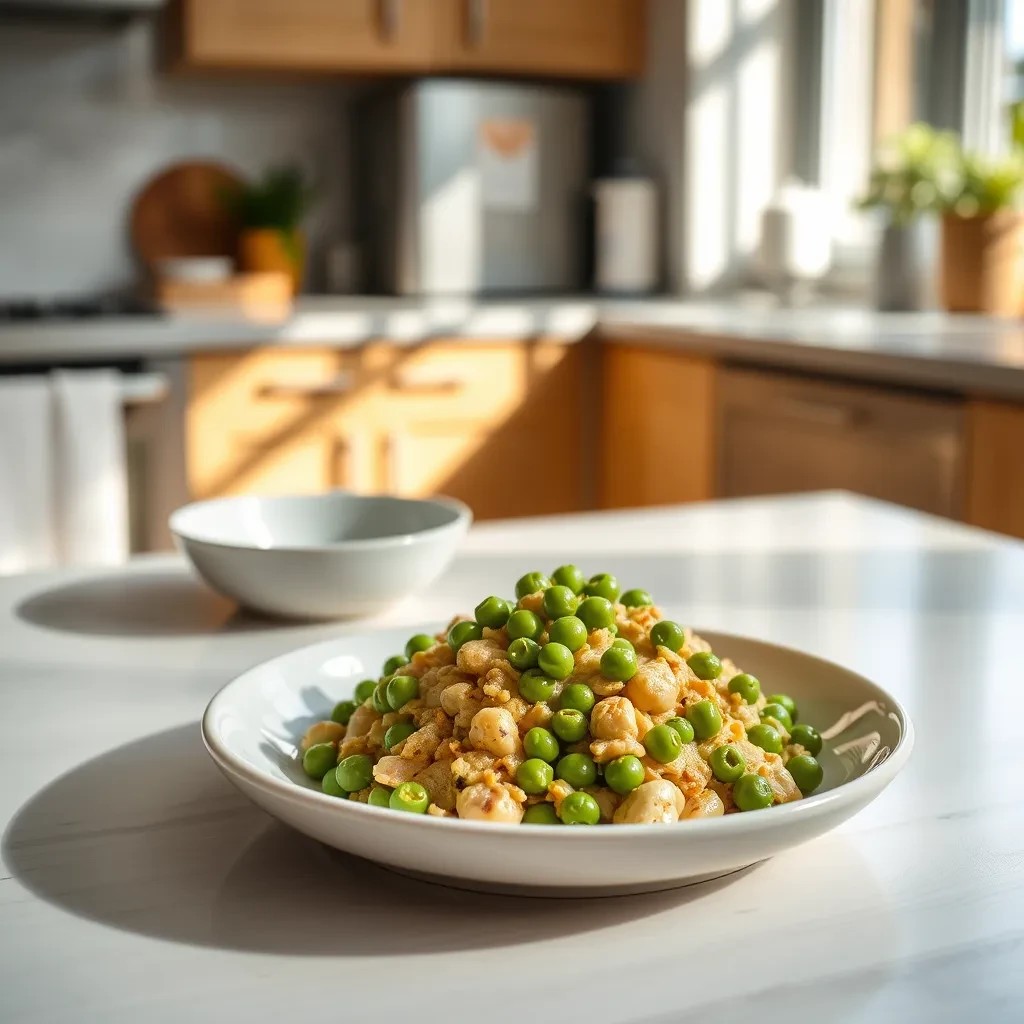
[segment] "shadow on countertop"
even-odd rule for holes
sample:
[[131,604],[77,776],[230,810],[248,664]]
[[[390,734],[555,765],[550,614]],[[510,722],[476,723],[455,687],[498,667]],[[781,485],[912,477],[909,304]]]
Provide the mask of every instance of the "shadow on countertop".
[[144,572],[105,573],[39,592],[25,599],[16,607],[16,615],[29,624],[54,631],[92,635],[154,637],[187,636],[293,627],[297,624],[262,617],[241,609],[233,602],[219,595],[201,583],[186,570],[177,571],[161,569]]
[[305,956],[358,956],[411,954],[510,946],[592,931],[638,920],[707,897],[753,869],[691,887],[646,895],[565,900],[483,895],[415,881],[328,848],[274,823],[237,793],[219,773],[203,750],[198,722],[149,736],[85,762],[41,790],[16,813],[3,838],[3,856],[14,878],[40,898],[68,912],[119,929],[191,945]]

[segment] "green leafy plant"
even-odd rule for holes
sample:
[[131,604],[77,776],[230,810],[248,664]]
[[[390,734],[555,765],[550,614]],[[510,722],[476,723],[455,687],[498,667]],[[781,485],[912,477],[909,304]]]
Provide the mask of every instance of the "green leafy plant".
[[304,173],[298,167],[281,167],[268,170],[258,181],[243,184],[223,197],[243,228],[260,229],[276,229],[287,235],[294,233],[315,200],[316,191]]
[[962,181],[959,193],[947,207],[955,214],[966,217],[990,213],[1000,210],[1019,206],[1024,190],[1024,153],[1018,150],[1005,156],[993,157],[965,154],[962,163]]
[[963,159],[959,141],[954,133],[937,131],[927,124],[918,123],[912,125],[901,135],[890,140],[879,149],[867,191],[858,204],[860,208],[881,208],[887,210],[895,223],[904,225],[923,212],[944,209],[952,205],[962,191],[964,176]]

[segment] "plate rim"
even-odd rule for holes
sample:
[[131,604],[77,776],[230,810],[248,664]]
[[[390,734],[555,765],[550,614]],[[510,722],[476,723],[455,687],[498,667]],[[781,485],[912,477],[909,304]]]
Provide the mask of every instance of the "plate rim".
[[[800,649],[751,636],[715,629],[693,628],[696,633],[756,643],[789,654],[793,654],[849,674],[879,691],[898,715],[903,727],[900,738],[885,761],[853,780],[819,794],[769,808],[771,816],[756,813],[736,814],[687,821],[685,829],[666,828],[664,824],[624,824],[598,830],[601,837],[622,843],[641,836],[704,835],[710,834],[725,837],[766,828],[770,822],[781,824],[790,819],[811,817],[833,805],[855,803],[858,797],[879,794],[906,765],[915,744],[915,728],[905,706],[880,684],[841,664]],[[208,754],[223,772],[243,778],[246,782],[273,795],[292,800],[313,810],[332,808],[343,815],[372,815],[382,825],[389,821],[446,831],[456,835],[495,835],[496,824],[430,815],[397,815],[387,809],[352,801],[342,801],[319,791],[279,779],[255,767],[231,751],[211,726],[221,704],[227,701],[231,691],[251,675],[302,653],[310,654],[319,648],[330,649],[336,645],[390,632],[407,632],[406,627],[395,627],[343,635],[292,649],[249,667],[224,684],[209,701],[201,720],[201,735]],[[500,833],[519,842],[544,833],[545,826],[508,828]],[[575,841],[594,841],[592,829],[556,829],[557,836]]]

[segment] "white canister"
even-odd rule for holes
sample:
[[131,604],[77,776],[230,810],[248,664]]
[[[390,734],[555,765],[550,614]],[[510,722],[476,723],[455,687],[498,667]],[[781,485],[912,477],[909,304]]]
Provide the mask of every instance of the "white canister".
[[829,228],[829,212],[823,194],[815,188],[791,180],[781,188],[772,202],[762,213],[759,261],[762,279],[767,286],[781,295],[789,294],[794,285],[808,284],[818,280],[828,272],[831,262],[831,234]]
[[656,289],[658,282],[657,189],[652,179],[638,177],[597,179],[592,189],[595,201],[595,289],[600,292],[616,294],[646,294]]

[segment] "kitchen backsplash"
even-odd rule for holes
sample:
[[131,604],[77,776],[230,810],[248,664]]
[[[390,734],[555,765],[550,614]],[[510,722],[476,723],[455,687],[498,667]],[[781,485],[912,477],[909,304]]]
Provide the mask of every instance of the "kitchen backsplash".
[[92,293],[129,287],[138,279],[128,237],[128,212],[133,195],[154,172],[181,158],[214,157],[251,174],[280,162],[297,162],[310,171],[318,182],[322,198],[308,225],[311,243],[310,286],[321,284],[324,246],[346,236],[349,224],[347,158],[351,87],[327,82],[293,83],[251,79],[200,81],[168,78],[153,68],[153,26],[145,20],[119,27],[59,24],[3,24],[0,28],[0,298]]

